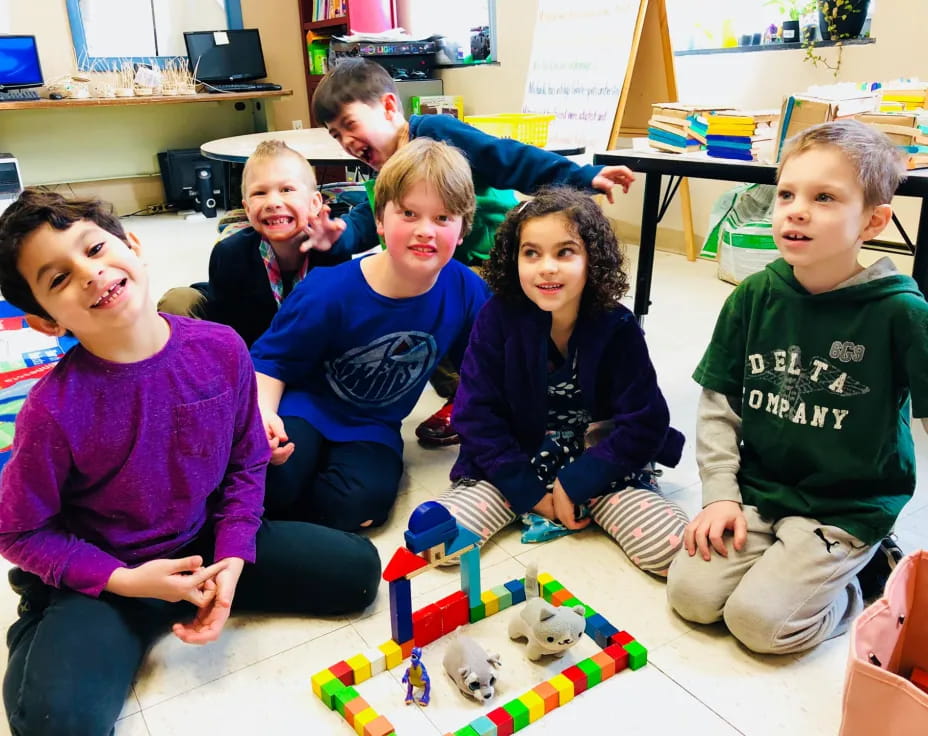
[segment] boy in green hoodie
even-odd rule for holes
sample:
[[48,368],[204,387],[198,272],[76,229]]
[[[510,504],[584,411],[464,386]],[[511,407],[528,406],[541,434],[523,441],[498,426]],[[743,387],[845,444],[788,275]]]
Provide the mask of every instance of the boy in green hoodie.
[[901,553],[887,534],[915,488],[915,463],[909,416],[928,417],[928,307],[914,280],[897,272],[888,257],[865,269],[857,260],[863,242],[877,236],[892,218],[891,200],[904,171],[895,147],[883,134],[856,121],[841,121],[812,127],[792,140],[781,161],[772,230],[782,258],[738,285],[723,307],[710,344],[693,376],[703,387],[698,413],[696,454],[702,482],[704,508],[685,529],[684,547],[669,570],[668,595],[672,607],[687,620],[705,624],[723,619],[734,636],[750,649],[762,653],[794,653],[841,633],[864,606],[861,584],[875,568],[886,572]]

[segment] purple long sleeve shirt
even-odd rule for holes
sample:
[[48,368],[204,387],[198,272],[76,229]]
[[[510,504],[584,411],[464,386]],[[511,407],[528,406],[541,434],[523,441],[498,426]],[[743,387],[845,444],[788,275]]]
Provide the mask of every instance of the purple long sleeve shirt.
[[144,361],[122,365],[98,358],[78,345],[32,389],[17,419],[12,457],[0,476],[0,555],[50,584],[98,597],[115,569],[169,556],[194,539],[205,526],[213,528],[216,560],[233,555],[254,562],[255,536],[260,520],[269,448],[259,415],[253,365],[242,339],[229,327],[167,315],[172,334],[162,350]]

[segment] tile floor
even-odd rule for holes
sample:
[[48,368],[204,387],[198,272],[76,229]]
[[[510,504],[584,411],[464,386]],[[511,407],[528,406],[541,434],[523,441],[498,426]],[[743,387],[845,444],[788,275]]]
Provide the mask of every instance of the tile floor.
[[[680,733],[753,736],[837,734],[848,639],[840,637],[800,656],[753,656],[734,642],[721,627],[692,627],[675,616],[666,604],[663,583],[634,569],[616,545],[594,530],[543,545],[522,545],[514,527],[489,543],[481,556],[484,589],[521,575],[526,562],[535,561],[619,627],[627,629],[649,648],[650,664],[640,671],[624,673],[592,689],[568,707],[557,710],[527,729],[529,734],[600,731],[655,736]],[[116,736],[185,736],[217,731],[232,736],[251,734],[351,734],[348,725],[311,694],[309,676],[325,667],[390,638],[387,591],[384,586],[370,609],[358,616],[317,620],[288,617],[241,617],[232,619],[220,641],[203,648],[188,647],[169,635],[159,641],[146,660],[116,728]],[[653,307],[645,322],[652,356],[676,426],[692,437],[698,389],[689,377],[710,335],[716,313],[731,287],[715,279],[715,265],[658,252],[654,270]],[[442,736],[480,715],[480,706],[460,696],[440,669],[444,644],[439,641],[424,650],[434,683],[433,705],[426,709],[402,706],[401,667],[365,683],[359,689],[375,709],[391,718],[400,735]],[[142,237],[155,296],[171,286],[205,278],[215,221],[184,221],[172,216],[132,218],[127,225]],[[413,428],[441,404],[437,396],[427,391],[404,426],[407,471],[391,522],[370,535],[385,562],[400,543],[410,510],[444,490],[455,449],[423,450],[414,441]],[[496,704],[504,703],[567,664],[536,665],[525,660],[520,646],[507,640],[507,611],[473,626],[474,636],[503,657]],[[663,489],[692,515],[700,506],[698,477],[690,443],[680,467],[664,472]],[[923,488],[905,509],[897,528],[905,550],[928,544],[928,494]],[[456,590],[458,573],[445,568],[413,579],[414,608]],[[15,618],[15,599],[5,585],[0,585],[0,623],[4,628]],[[928,461],[928,442],[920,432],[917,441],[922,468]],[[586,640],[567,656],[575,660],[588,656],[592,645]],[[908,273],[911,261],[900,257],[900,268]]]

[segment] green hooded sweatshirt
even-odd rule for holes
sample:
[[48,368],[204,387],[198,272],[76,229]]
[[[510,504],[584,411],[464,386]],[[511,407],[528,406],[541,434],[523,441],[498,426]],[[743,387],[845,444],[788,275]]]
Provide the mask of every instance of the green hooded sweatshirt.
[[832,291],[810,295],[794,277],[792,268],[781,258],[742,282],[727,300],[719,316],[711,342],[693,376],[704,387],[740,400],[742,427],[739,481],[743,503],[756,506],[762,515],[773,520],[796,514],[840,527],[871,545],[888,533],[915,486],[915,459],[910,424],[910,396],[914,417],[928,417],[928,305],[913,279],[896,272],[887,258]]

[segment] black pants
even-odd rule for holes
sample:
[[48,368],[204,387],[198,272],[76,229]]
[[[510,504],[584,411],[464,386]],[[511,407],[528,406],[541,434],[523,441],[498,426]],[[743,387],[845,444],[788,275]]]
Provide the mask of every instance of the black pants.
[[373,442],[331,442],[304,419],[289,416],[282,417],[288,437],[297,446],[285,464],[268,467],[265,501],[266,512],[269,518],[309,521],[345,531],[356,531],[369,520],[368,528],[385,524],[396,498],[403,470],[402,459],[388,446]]
[[[49,588],[33,576],[14,570],[20,580],[27,580],[20,605],[20,617],[8,631],[9,662],[3,685],[3,697],[12,733],[16,736],[105,736],[111,733],[143,657],[155,639],[164,634],[175,621],[192,619],[196,608],[185,602],[173,604],[154,599],[125,598],[106,593],[95,599],[72,591]],[[306,523],[264,521],[257,535],[257,561],[244,567],[233,602],[233,612],[241,611],[319,615],[336,615],[361,610],[375,599],[380,573],[380,559],[374,546],[364,537]],[[212,552],[212,539],[204,535],[172,557],[200,554],[209,562]]]

